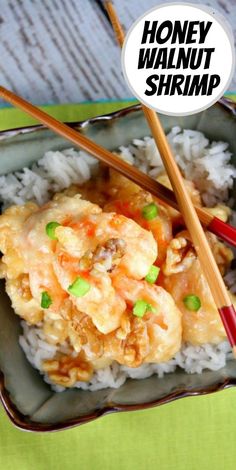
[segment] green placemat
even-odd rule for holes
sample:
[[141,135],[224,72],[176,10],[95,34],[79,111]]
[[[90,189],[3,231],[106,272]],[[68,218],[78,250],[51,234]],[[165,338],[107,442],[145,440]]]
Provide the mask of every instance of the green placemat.
[[[51,115],[62,121],[69,122],[86,120],[97,115],[109,113],[132,105],[137,103],[137,100],[133,99],[127,99],[129,100],[117,101],[118,100],[110,101],[106,100],[95,102],[87,102],[75,104],[47,105],[39,107],[43,109]],[[6,107],[0,108],[0,131],[17,127],[28,126],[38,124],[36,120],[19,110],[8,106]]]
[[[0,470],[7,470],[150,470],[236,470],[236,448],[235,441],[236,419],[236,389],[231,389],[212,395],[184,399],[159,407],[144,411],[115,414],[107,416],[78,428],[53,434],[31,434],[16,430],[9,421],[2,408],[0,408]],[[133,103],[134,102],[120,102],[73,105],[51,106],[47,108],[52,114],[62,120],[82,120],[95,115],[110,112]],[[0,129],[32,124],[32,120],[19,111],[6,108],[0,111]]]
[[[121,101],[114,100],[112,101],[106,100],[95,102],[87,102],[75,104],[46,105],[39,108],[44,109],[51,115],[62,121],[68,122],[81,121],[102,114],[106,114],[138,103],[136,99],[128,99]],[[8,106],[6,107],[3,106],[0,110],[0,131],[17,127],[28,126],[39,123],[36,120],[19,110]],[[236,101],[236,93],[228,93],[226,96]]]
[[15,429],[9,422],[3,411],[0,411],[0,470],[235,470],[236,453],[235,440],[236,416],[236,390],[232,389],[212,395],[187,398],[150,410],[109,415],[98,420],[74,429],[52,434],[30,434]]

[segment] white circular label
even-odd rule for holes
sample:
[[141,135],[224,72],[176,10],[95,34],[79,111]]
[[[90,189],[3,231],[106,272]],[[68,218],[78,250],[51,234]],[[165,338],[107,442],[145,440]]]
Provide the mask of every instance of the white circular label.
[[164,4],[149,11],[134,23],[128,33],[122,51],[122,67],[125,78],[134,95],[143,103],[161,113],[169,115],[184,115],[193,114],[209,107],[219,99],[228,87],[234,73],[235,57],[232,32],[229,25],[220,14],[204,6],[200,7],[192,4]]

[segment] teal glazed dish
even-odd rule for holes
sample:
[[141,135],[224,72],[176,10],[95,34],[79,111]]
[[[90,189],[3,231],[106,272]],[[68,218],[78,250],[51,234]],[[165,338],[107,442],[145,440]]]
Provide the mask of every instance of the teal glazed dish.
[[[236,385],[236,361],[229,361],[225,367],[217,371],[205,371],[201,374],[188,374],[180,370],[160,378],[155,376],[140,380],[130,379],[118,389],[106,389],[92,392],[75,389],[71,389],[57,394],[44,382],[42,377],[28,362],[19,344],[19,336],[21,332],[20,319],[13,311],[4,287],[4,282],[0,283],[0,395],[2,403],[11,421],[20,429],[37,432],[61,430],[86,423],[101,416],[112,412],[138,410],[164,404],[174,400],[188,396],[205,394],[218,391]],[[0,132],[0,175],[20,169],[38,160],[47,151],[68,148],[72,145],[40,125]],[[82,122],[76,122],[70,125],[98,143],[111,150],[130,143],[134,138],[142,138],[150,133],[139,105],[107,115],[98,117]],[[219,103],[200,113],[190,116],[160,116],[166,132],[175,125],[204,132],[210,140],[221,140],[229,142],[231,152],[236,156],[236,104],[229,100],[223,98]]]

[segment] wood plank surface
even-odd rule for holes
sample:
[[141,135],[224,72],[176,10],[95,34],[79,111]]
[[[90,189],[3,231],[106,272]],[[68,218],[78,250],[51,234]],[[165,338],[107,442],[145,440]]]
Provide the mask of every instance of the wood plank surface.
[[[76,102],[87,100],[118,99],[130,97],[131,93],[123,80],[120,63],[120,52],[115,42],[111,28],[108,21],[97,0],[0,0],[0,83],[33,102],[38,104]],[[113,0],[126,31],[138,17],[150,8],[163,2],[163,0]],[[204,3],[220,11],[230,23],[236,36],[236,0],[211,0]],[[236,92],[236,72],[229,89]],[[201,4],[202,0],[191,0],[192,3]]]

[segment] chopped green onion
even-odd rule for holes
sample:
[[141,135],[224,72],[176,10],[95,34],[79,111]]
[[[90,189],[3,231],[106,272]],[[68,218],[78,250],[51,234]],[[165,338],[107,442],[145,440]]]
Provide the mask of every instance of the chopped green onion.
[[191,311],[198,311],[201,307],[201,302],[199,297],[193,294],[190,294],[183,298],[183,301],[186,308]]
[[136,316],[140,317],[140,318],[144,316],[147,311],[151,311],[151,312],[155,313],[155,309],[148,303],[145,301],[140,299],[139,301],[138,299],[134,305],[133,310],[133,314]]
[[57,240],[57,237],[55,235],[55,229],[59,226],[61,225],[59,223],[55,221],[52,221],[47,224],[45,229],[48,236],[50,238],[53,240]]
[[156,314],[156,310],[151,304],[147,303],[147,311],[149,311],[155,314]]
[[154,284],[158,277],[160,270],[160,268],[154,265],[153,264],[150,268],[148,273],[145,278],[146,281],[151,284]]
[[42,292],[41,299],[41,307],[45,309],[48,309],[51,304],[52,304],[52,300],[47,291],[43,291],[45,292]]
[[82,297],[87,294],[91,287],[89,283],[84,279],[81,277],[77,277],[75,281],[68,287],[68,291],[73,295],[77,297]]
[[146,312],[147,308],[147,302],[146,302],[143,300],[137,300],[133,308],[133,313],[134,315],[139,317],[143,317]]
[[158,214],[158,207],[155,203],[151,203],[143,207],[142,211],[142,215],[144,219],[149,220],[151,220],[155,218]]

